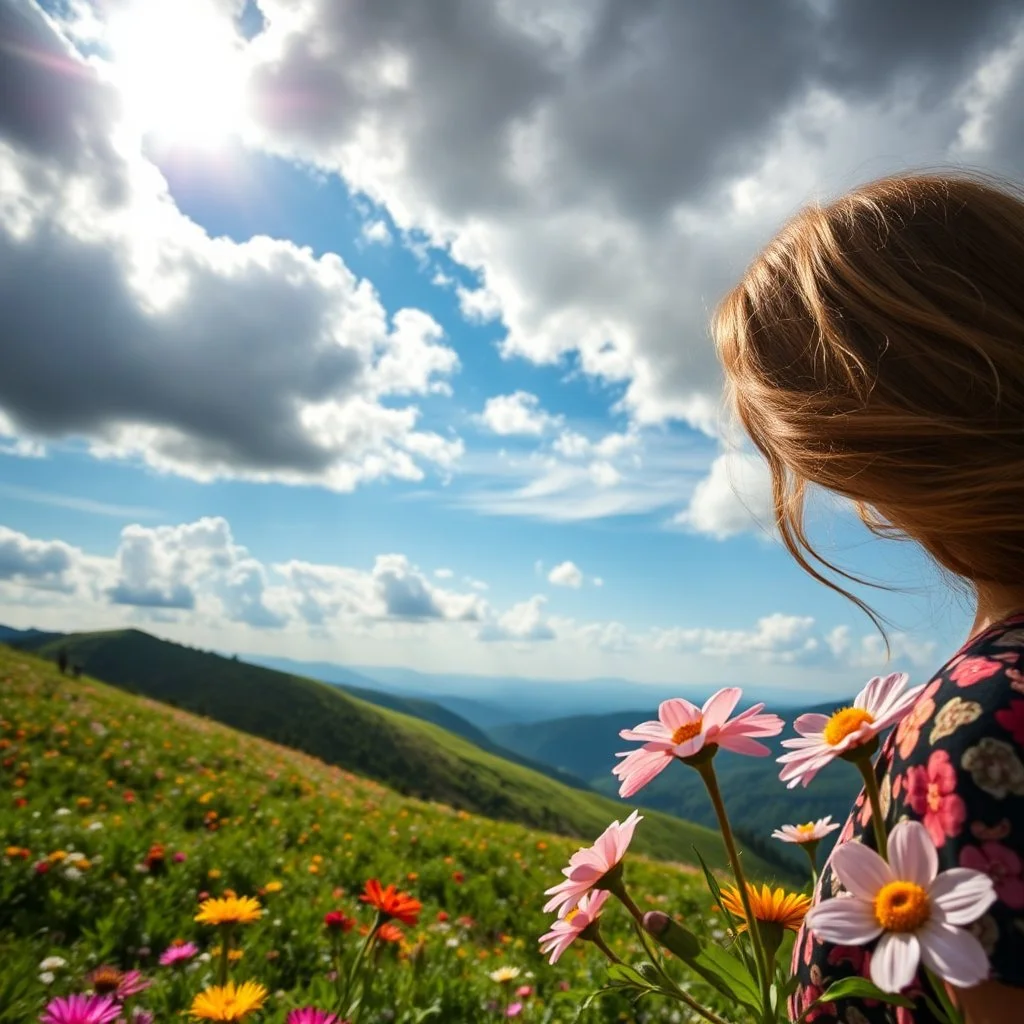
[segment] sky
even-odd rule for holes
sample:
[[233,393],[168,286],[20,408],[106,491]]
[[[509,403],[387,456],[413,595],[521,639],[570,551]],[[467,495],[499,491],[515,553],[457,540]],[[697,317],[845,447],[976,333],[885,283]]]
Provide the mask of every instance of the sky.
[[911,547],[869,537],[845,505],[821,495],[811,506],[812,535],[830,558],[890,590],[858,589],[891,623],[892,657],[862,612],[801,573],[772,534],[766,470],[730,425],[707,324],[712,308],[763,244],[801,206],[897,169],[969,166],[1015,175],[1024,155],[1024,16],[1014,1],[722,0],[710,5],[650,0],[174,0],[0,0],[0,623],[63,630],[135,627],[207,649],[350,664],[566,680],[600,676],[689,685],[749,682],[827,697],[887,670],[927,677],[965,640],[971,611]]

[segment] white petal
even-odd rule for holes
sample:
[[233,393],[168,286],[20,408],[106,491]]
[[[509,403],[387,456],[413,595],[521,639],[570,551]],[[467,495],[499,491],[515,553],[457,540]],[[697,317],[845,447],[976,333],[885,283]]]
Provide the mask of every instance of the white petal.
[[845,888],[862,899],[873,901],[879,890],[885,885],[897,879],[892,869],[879,854],[860,843],[848,842],[836,848],[831,857],[831,867]]
[[957,987],[965,988],[975,985],[987,978],[990,970],[988,958],[978,939],[968,931],[954,927],[940,920],[931,920],[919,934],[922,958],[927,967],[946,981]]
[[925,827],[919,822],[907,820],[899,823],[893,829],[887,843],[890,864],[895,875],[899,880],[912,882],[926,889],[930,887],[936,877],[938,869],[938,856],[934,845]]
[[914,980],[920,962],[921,948],[917,935],[913,933],[886,932],[881,938],[872,956],[870,967],[871,980],[881,989],[888,992],[900,992]]
[[806,924],[810,931],[825,941],[842,945],[862,945],[876,938],[882,930],[873,912],[872,903],[850,896],[841,896],[823,901],[811,909],[806,916]]
[[998,897],[991,878],[982,872],[964,868],[955,868],[943,872],[936,878],[929,891],[932,902],[941,910],[943,919],[951,925],[967,925],[980,918]]

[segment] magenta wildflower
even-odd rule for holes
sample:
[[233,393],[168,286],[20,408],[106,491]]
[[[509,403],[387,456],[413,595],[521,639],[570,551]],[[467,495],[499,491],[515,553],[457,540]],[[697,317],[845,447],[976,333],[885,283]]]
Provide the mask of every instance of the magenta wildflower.
[[110,994],[101,996],[76,994],[65,997],[59,997],[52,1000],[47,1005],[40,1019],[41,1024],[108,1024],[120,1015],[120,1006]]
[[344,1024],[339,1022],[337,1015],[314,1007],[304,1007],[290,1012],[286,1020],[286,1024]]
[[159,964],[166,967],[175,967],[184,965],[197,955],[199,951],[197,946],[191,942],[173,944],[160,955]]

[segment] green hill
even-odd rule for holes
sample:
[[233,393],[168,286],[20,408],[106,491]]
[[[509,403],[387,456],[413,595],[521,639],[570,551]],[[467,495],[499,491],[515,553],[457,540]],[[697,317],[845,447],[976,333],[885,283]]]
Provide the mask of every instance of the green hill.
[[[61,650],[87,674],[115,686],[191,711],[385,783],[403,795],[444,803],[455,808],[581,838],[596,836],[609,822],[628,813],[629,806],[590,791],[574,789],[536,771],[503,759],[433,724],[359,700],[330,685],[281,673],[165,641],[137,630],[65,635],[58,640],[45,638],[35,652],[53,661]],[[693,864],[695,845],[712,864],[725,865],[720,839],[706,828],[656,812],[646,822],[640,849],[654,856]],[[761,876],[778,874],[778,867],[750,854],[750,871]]]
[[[773,762],[721,752],[715,762],[723,793],[737,830],[749,847],[774,860],[795,865],[801,863],[799,854],[770,839],[771,832],[781,824],[803,822],[831,814],[836,821],[843,822],[860,788],[859,775],[843,762],[825,767],[811,787],[788,790],[778,781],[778,768]],[[655,716],[654,708],[641,711],[561,718],[525,725],[506,725],[489,730],[494,740],[526,757],[552,765],[585,779],[593,789],[614,797],[619,781],[610,772],[617,752],[634,746],[618,737],[619,731]],[[701,780],[692,772],[666,771],[642,791],[642,804],[710,827],[715,823]],[[789,722],[805,711],[832,711],[831,706],[788,710],[784,716]],[[788,727],[779,738],[766,741],[776,754],[782,753],[781,740],[794,732]]]
[[[499,966],[521,972],[523,1020],[571,1024],[582,999],[606,979],[603,960],[589,944],[577,943],[554,969],[547,966],[536,945],[551,918],[542,912],[543,890],[554,882],[577,841],[407,798],[371,780],[180,710],[84,678],[70,679],[37,657],[0,645],[0,883],[0,1024],[38,1021],[47,1000],[89,988],[88,974],[101,964],[141,971],[149,987],[132,1004],[161,1022],[182,1021],[194,994],[213,982],[220,933],[194,921],[199,900],[232,892],[258,898],[264,914],[231,936],[234,980],[259,982],[271,992],[259,1024],[284,1024],[290,1009],[308,1004],[332,1008],[337,1000],[332,954],[341,978],[348,976],[362,942],[358,929],[339,936],[335,946],[324,925],[325,912],[339,910],[366,929],[374,917],[358,896],[370,877],[409,891],[423,906],[418,922],[373,951],[372,981],[360,1020],[471,1022],[502,1019],[506,990],[489,976]],[[706,936],[720,925],[698,873],[631,854],[625,869],[630,891],[641,906],[670,910]],[[643,956],[623,908],[608,908],[601,929],[616,954],[631,963]],[[634,1019],[627,999],[613,996],[595,1003],[583,1019],[592,1024]],[[661,847],[673,834],[681,852],[700,831],[668,830],[652,819],[639,824],[635,847],[662,831]],[[162,967],[157,958],[176,941],[199,946],[187,970]],[[725,1013],[724,1000],[696,984],[694,992]]]

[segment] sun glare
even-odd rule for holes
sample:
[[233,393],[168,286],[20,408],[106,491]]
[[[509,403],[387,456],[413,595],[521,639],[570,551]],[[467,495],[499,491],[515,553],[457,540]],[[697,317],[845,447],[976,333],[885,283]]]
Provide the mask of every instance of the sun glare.
[[158,141],[204,148],[217,147],[241,129],[246,114],[244,69],[239,39],[231,23],[218,13],[209,0],[136,0],[110,24],[113,73],[133,123],[142,131],[153,135]]

